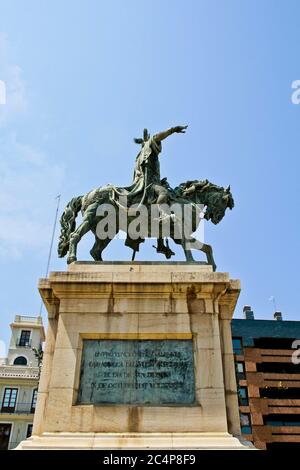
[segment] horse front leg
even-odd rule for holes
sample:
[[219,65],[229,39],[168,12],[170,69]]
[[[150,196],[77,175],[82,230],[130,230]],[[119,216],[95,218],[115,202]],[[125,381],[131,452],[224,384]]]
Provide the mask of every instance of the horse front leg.
[[186,240],[183,239],[182,242],[182,248],[183,248],[187,263],[188,262],[193,262],[195,261],[193,257],[192,252],[190,248],[188,248],[188,244],[187,244]]
[[196,249],[201,251],[204,252],[207,258],[207,263],[212,266],[214,272],[215,271],[217,267],[214,260],[213,251],[211,245],[205,244],[194,238],[192,238],[188,241],[191,243],[193,249]]
[[193,258],[191,249],[196,249],[200,251],[204,252],[207,258],[207,263],[212,266],[214,272],[215,271],[216,271],[217,266],[216,266],[213,255],[213,250],[211,246],[207,244],[205,244],[194,238],[185,239],[179,240],[175,238],[173,238],[174,242],[181,245],[184,251],[187,263],[188,262],[195,262],[194,258]]
[[90,224],[89,220],[84,220],[78,227],[70,236],[69,251],[67,262],[69,264],[77,260],[77,246],[79,242],[85,233],[87,233],[90,229]]
[[184,252],[186,259],[187,262],[193,262],[195,261],[192,254],[190,247],[189,249],[188,241],[185,239],[179,239],[174,237],[174,239],[172,236],[173,241],[177,244],[181,245],[184,251]]
[[213,269],[213,271],[216,271],[217,267],[216,263],[215,263],[213,254],[213,250],[211,246],[211,245],[206,244],[202,244],[202,250],[206,255],[207,259],[207,263],[211,265]]

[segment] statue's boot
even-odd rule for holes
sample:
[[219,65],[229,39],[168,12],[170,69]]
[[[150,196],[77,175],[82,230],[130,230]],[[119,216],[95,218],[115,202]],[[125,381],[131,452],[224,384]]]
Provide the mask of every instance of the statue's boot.
[[170,257],[176,254],[169,248],[169,244],[167,239],[166,242],[166,246],[164,243],[163,239],[158,239],[158,243],[157,247],[153,247],[156,248],[157,253],[161,253],[165,255],[167,259],[168,259],[172,258]]

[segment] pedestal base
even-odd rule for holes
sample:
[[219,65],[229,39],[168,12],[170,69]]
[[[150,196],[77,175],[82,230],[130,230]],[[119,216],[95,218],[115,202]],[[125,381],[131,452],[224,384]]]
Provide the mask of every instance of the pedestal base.
[[44,433],[41,437],[34,436],[20,443],[16,450],[121,450],[128,450],[161,449],[168,450],[172,449],[177,450],[249,450],[254,449],[252,444],[248,441],[245,441],[241,438],[237,438],[227,433]]
[[68,271],[51,273],[49,278],[40,280],[39,288],[48,312],[49,323],[32,437],[20,444],[17,449],[212,449],[228,450],[249,448],[241,436],[230,323],[240,290],[239,280],[230,280],[229,273],[213,273],[210,266],[193,263],[80,263],[69,264]]

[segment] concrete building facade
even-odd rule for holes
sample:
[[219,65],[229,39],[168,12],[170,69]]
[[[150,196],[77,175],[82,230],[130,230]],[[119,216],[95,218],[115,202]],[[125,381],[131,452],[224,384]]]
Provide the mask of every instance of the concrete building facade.
[[256,320],[250,306],[244,306],[244,319],[232,319],[232,328],[233,348],[235,356],[242,433],[246,439],[251,441],[258,449],[300,448],[300,350],[296,349],[300,346],[300,321],[283,321],[281,312],[275,312],[273,320]]
[[32,431],[33,418],[36,404],[39,378],[39,371],[38,360],[33,349],[40,350],[45,339],[45,334],[41,317],[31,317],[16,315],[14,321],[11,325],[11,338],[8,353],[8,357],[3,360],[0,366],[0,450],[13,449],[23,440],[30,436]]

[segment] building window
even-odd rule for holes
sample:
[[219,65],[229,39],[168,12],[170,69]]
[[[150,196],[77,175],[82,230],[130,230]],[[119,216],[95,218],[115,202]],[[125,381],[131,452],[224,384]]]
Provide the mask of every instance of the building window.
[[249,402],[248,398],[248,394],[247,387],[239,387],[238,393],[239,399],[239,405],[242,406],[248,406]]
[[279,413],[281,414],[271,414],[263,417],[264,419],[264,424],[267,425],[274,427],[278,426],[281,427],[286,426],[290,427],[293,426],[300,427],[300,415],[298,414],[283,414]]
[[243,354],[243,349],[242,338],[233,337],[232,339],[233,349],[234,354],[240,355]]
[[244,380],[246,378],[245,371],[245,366],[243,362],[237,362],[236,365],[237,374],[237,378],[240,380]]
[[6,450],[8,449],[12,425],[8,423],[0,423],[0,450]]
[[298,339],[296,338],[284,338],[276,337],[278,338],[272,337],[260,337],[258,338],[254,338],[254,347],[262,349],[280,349],[285,350],[292,349],[292,345],[295,339]]
[[[256,364],[256,368],[257,372],[273,373],[282,374],[300,374],[300,362],[299,364],[295,364],[291,362],[261,362],[263,363],[258,363]],[[289,359],[288,357],[287,360]]]
[[241,413],[240,416],[241,430],[242,434],[252,434],[252,431],[250,414],[246,413]]
[[38,390],[34,388],[32,398],[31,409],[31,413],[34,413],[35,412],[37,397]]
[[24,356],[20,356],[15,359],[13,364],[15,365],[19,365],[26,366],[27,364],[27,360]]
[[33,424],[28,424],[26,438],[29,438],[32,434]]
[[16,405],[18,390],[17,388],[5,388],[4,394],[1,411],[3,412],[7,412],[9,413],[14,412]]
[[298,387],[289,387],[285,385],[280,381],[279,381],[277,387],[269,387],[267,386],[263,388],[260,388],[260,397],[262,398],[279,399],[300,399],[300,388]]
[[30,339],[31,331],[29,330],[22,330],[21,333],[21,335],[19,339],[18,346],[23,347],[30,347],[31,343]]

